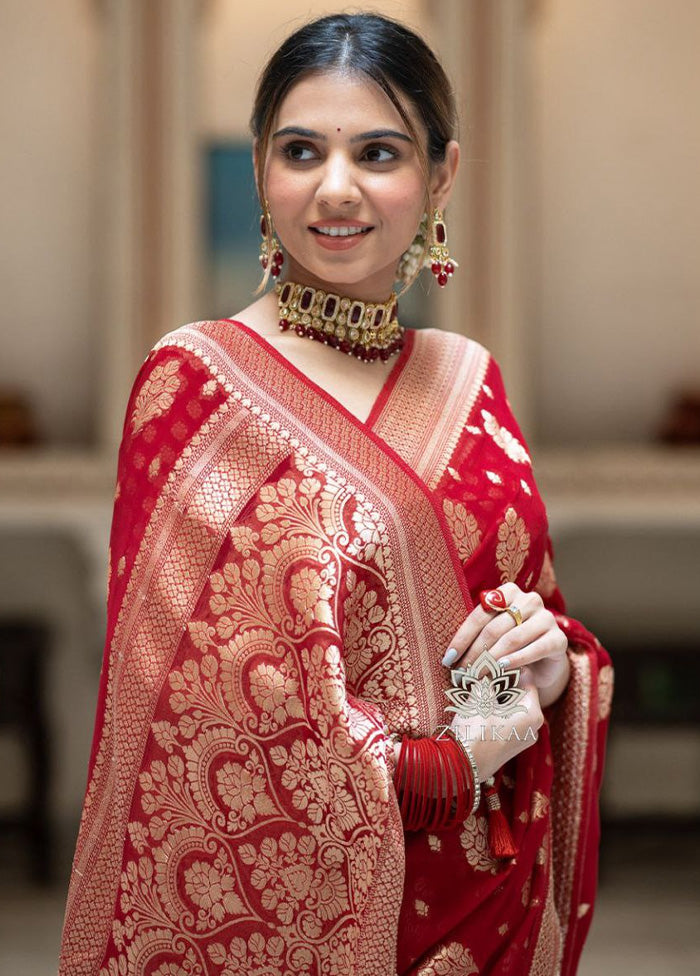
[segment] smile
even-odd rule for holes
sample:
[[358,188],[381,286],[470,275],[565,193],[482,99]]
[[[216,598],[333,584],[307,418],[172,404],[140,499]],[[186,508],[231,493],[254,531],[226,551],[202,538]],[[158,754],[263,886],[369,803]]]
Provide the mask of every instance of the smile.
[[366,233],[373,228],[368,227],[364,228],[344,226],[337,226],[333,227],[313,227],[310,229],[317,233],[333,237],[338,236],[345,237]]

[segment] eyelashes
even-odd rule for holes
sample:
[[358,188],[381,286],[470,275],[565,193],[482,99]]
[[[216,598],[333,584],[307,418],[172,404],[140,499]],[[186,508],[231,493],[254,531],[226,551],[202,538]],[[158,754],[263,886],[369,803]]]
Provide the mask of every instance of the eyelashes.
[[[311,162],[316,156],[316,152],[314,147],[308,144],[299,142],[293,142],[281,147],[280,151],[281,155],[290,162],[300,163]],[[400,158],[400,153],[396,150],[389,146],[383,145],[373,145],[367,147],[364,152],[363,157],[369,153],[384,153],[388,154],[388,158],[377,159],[377,158],[367,160],[368,162],[378,164],[396,161]],[[295,154],[297,151],[314,153],[311,157],[301,158]]]
[[296,151],[311,151],[311,147],[298,143],[291,143],[280,148],[281,155],[290,161],[295,162],[306,162],[310,159],[302,159],[292,154]]
[[385,152],[389,154],[389,159],[379,160],[370,160],[370,162],[390,162],[399,158],[399,153],[391,147],[385,146],[372,146],[367,149],[366,152]]

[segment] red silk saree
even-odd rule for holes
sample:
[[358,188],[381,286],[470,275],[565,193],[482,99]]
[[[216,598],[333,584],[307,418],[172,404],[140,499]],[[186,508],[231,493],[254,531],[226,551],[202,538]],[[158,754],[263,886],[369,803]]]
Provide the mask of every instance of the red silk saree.
[[[155,343],[139,372],[129,400],[120,450],[110,546],[107,631],[92,752],[63,929],[60,976],[321,976],[507,976],[571,976],[591,921],[597,879],[598,803],[612,690],[611,660],[594,636],[567,615],[553,572],[546,515],[521,433],[510,410],[497,364],[479,343],[439,329],[406,330],[406,342],[366,422],[361,422],[250,328],[226,319],[183,326]],[[439,663],[450,639],[473,606],[473,593],[509,580],[540,592],[568,634],[572,678],[560,699],[548,708],[537,741],[503,767],[500,796],[519,854],[509,861],[491,859],[484,807],[453,828],[438,833],[404,832],[393,782],[392,731],[424,737],[448,722],[449,670]]]

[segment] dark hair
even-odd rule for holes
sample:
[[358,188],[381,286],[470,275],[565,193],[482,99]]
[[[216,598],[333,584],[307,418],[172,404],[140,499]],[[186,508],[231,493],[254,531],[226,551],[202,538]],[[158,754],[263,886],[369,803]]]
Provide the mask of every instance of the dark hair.
[[[431,163],[444,161],[446,144],[456,136],[457,112],[452,87],[440,63],[421,37],[401,23],[381,15],[365,13],[328,15],[310,22],[291,34],[270,58],[259,79],[250,122],[251,131],[258,142],[257,179],[259,194],[263,195],[265,160],[274,118],[284,98],[294,84],[312,72],[340,70],[363,74],[378,84],[392,102],[415,142],[424,176],[427,196]],[[427,131],[427,154],[423,147],[423,139],[400,102],[399,92],[410,100]],[[267,281],[267,271],[262,286]]]

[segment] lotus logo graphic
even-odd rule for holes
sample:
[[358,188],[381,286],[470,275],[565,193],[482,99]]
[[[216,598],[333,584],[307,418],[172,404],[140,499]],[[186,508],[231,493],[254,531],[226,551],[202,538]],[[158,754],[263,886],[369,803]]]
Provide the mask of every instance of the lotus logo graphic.
[[[485,718],[491,715],[504,716],[527,711],[526,707],[517,704],[526,692],[517,687],[519,669],[503,669],[499,664],[485,649],[472,664],[465,668],[451,669],[452,688],[446,689],[445,693],[453,704],[444,709],[470,717],[477,715]],[[485,670],[486,674],[479,676]]]

